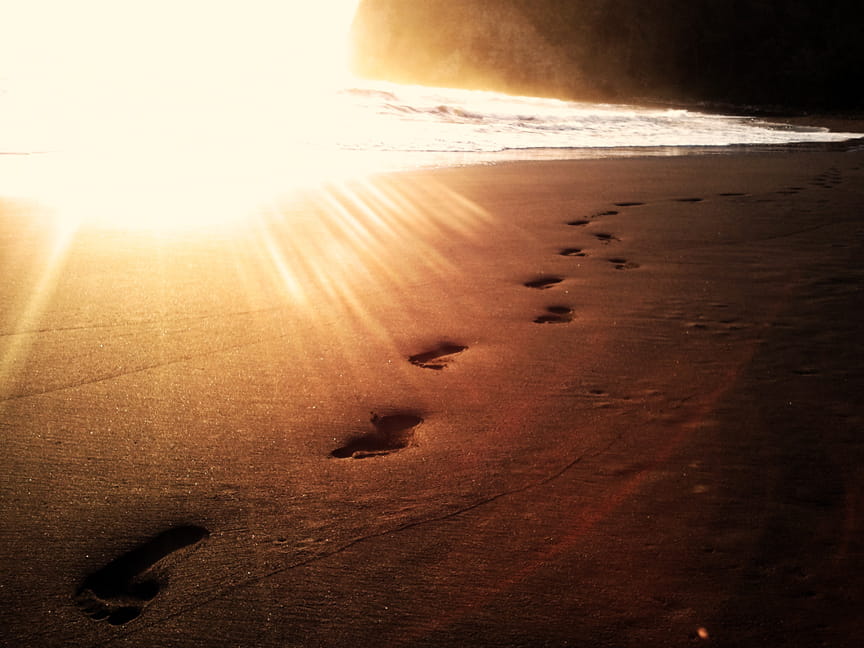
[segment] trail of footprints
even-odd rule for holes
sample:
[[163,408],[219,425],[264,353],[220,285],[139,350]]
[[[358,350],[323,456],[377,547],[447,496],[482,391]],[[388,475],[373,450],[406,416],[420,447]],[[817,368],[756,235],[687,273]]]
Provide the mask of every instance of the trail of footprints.
[[[167,583],[164,573],[174,561],[207,538],[210,531],[200,526],[184,525],[169,528],[115,559],[85,578],[74,593],[73,599],[87,617],[116,626],[124,625],[139,617]],[[341,445],[330,452],[330,458],[358,460],[385,456],[416,445],[416,432],[424,421],[420,413],[413,411],[399,411],[384,415],[372,414],[368,429],[349,436]],[[419,368],[432,371],[441,371],[456,363],[469,346],[453,342],[445,341],[427,350],[408,357],[407,361]],[[572,322],[574,313],[571,306],[564,304],[550,304],[532,320],[537,324],[564,324]],[[644,206],[644,201],[620,201],[612,204],[617,208],[598,212],[586,218],[574,219],[566,224],[571,227],[587,228],[602,217],[618,215],[622,209]],[[810,186],[822,189],[832,189],[842,182],[842,173],[833,167],[811,179]],[[544,291],[551,290],[566,280],[564,276],[542,275],[521,284],[526,288]],[[606,258],[609,265],[618,270],[632,270],[640,267],[638,263],[619,256]],[[591,232],[592,237],[601,245],[612,245],[621,240],[612,232]],[[567,257],[585,257],[589,254],[580,247],[564,247],[557,254]],[[775,192],[781,194],[796,194],[806,189],[800,186],[790,186]],[[670,200],[685,203],[700,203],[703,197],[679,197]],[[741,192],[724,192],[716,195],[725,198],[745,197],[749,194]],[[698,329],[704,322],[698,321],[691,326]]]

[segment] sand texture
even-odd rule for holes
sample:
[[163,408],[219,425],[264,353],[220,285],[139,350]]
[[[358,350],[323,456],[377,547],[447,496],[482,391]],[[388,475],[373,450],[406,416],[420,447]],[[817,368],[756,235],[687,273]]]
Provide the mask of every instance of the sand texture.
[[504,164],[382,176],[309,193],[247,223],[167,232],[64,229],[53,215],[20,203],[0,202],[0,503],[0,642],[4,646],[220,647],[493,646],[859,646],[864,585],[864,152],[798,152],[744,155]]

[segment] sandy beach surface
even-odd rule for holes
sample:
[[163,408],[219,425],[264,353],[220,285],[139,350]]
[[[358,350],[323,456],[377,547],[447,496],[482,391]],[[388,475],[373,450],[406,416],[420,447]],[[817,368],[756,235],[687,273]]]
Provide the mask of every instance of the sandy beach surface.
[[297,196],[258,218],[196,230],[126,231],[87,226],[72,230],[51,214],[20,202],[0,202],[0,498],[0,637],[4,646],[228,647],[397,646],[859,646],[864,593],[864,150],[504,164],[379,176]]

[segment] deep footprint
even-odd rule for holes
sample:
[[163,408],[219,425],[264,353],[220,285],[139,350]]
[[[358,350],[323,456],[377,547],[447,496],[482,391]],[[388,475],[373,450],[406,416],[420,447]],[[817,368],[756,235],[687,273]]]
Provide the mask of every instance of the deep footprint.
[[565,256],[576,257],[583,257],[588,256],[579,248],[565,248],[560,251],[559,255]]
[[209,536],[209,531],[199,526],[180,526],[165,531],[132,550],[120,556],[86,578],[75,594],[74,599],[86,615],[94,620],[105,620],[112,625],[122,625],[138,617],[149,602],[160,592],[161,584],[154,580],[138,579],[147,571],[170,554],[195,544]]
[[581,219],[578,220],[570,221],[567,224],[571,226],[584,226],[589,224],[590,222],[589,220]]
[[677,202],[690,203],[694,203],[701,202],[705,199],[698,197],[688,197],[686,198],[680,198],[676,199]]
[[566,306],[550,306],[546,308],[546,313],[534,319],[535,323],[545,324],[552,323],[566,323],[572,321],[572,309]]
[[538,277],[538,278],[524,283],[523,285],[526,287],[538,289],[547,289],[554,285],[561,283],[563,279],[559,277]]
[[646,203],[633,201],[631,202],[618,202],[614,203],[614,205],[620,207],[624,207],[641,206],[645,204]]
[[616,269],[623,270],[634,269],[640,267],[638,263],[629,261],[623,258],[609,258],[608,261],[614,265]]
[[413,364],[423,368],[437,370],[442,370],[452,361],[454,356],[464,351],[469,347],[448,343],[443,343],[432,350],[411,356],[407,359]]
[[332,451],[331,456],[337,458],[347,458],[360,459],[386,455],[405,448],[413,442],[414,430],[424,421],[420,416],[405,413],[380,417],[374,414],[371,420],[374,431],[368,434],[351,437],[345,445]]
[[612,241],[618,241],[619,239],[613,235],[608,233],[595,233],[594,236],[600,241],[604,243],[608,243]]

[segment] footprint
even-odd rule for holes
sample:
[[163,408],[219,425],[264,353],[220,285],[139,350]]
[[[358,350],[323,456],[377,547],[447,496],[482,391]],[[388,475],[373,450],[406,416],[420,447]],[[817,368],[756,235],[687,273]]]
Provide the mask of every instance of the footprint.
[[620,207],[624,207],[641,206],[645,204],[646,203],[640,202],[633,201],[629,202],[618,202],[614,203],[614,205]]
[[747,194],[743,192],[723,192],[718,194],[719,196],[728,197],[735,197],[746,196]]
[[550,306],[546,308],[546,313],[535,318],[533,322],[542,324],[555,323],[566,323],[572,321],[572,309],[566,306]]
[[568,222],[567,224],[571,226],[584,226],[589,224],[590,222],[589,220],[581,219],[577,220],[576,220]]
[[559,277],[550,277],[539,277],[533,280],[524,283],[523,285],[526,287],[538,289],[547,289],[554,285],[561,283],[563,279]]
[[412,443],[414,431],[424,420],[415,414],[403,413],[380,417],[374,413],[371,420],[374,430],[370,433],[351,437],[346,444],[330,453],[332,457],[360,459],[378,456],[383,456],[405,448]]
[[682,198],[674,199],[678,202],[689,203],[694,203],[701,202],[705,199],[698,197],[685,197],[687,198]]
[[[469,347],[448,343],[442,343],[437,347],[429,351],[414,355],[408,358],[409,362],[420,367],[435,370],[442,370],[452,361],[454,356],[466,350]],[[558,278],[557,281],[562,281]]]
[[565,248],[560,251],[559,255],[565,256],[578,257],[583,257],[588,256],[579,248]]
[[840,184],[842,180],[842,177],[836,169],[829,169],[828,171],[813,178],[810,183],[811,185],[826,189],[830,189]]
[[616,269],[622,270],[626,270],[633,269],[640,267],[638,263],[627,260],[623,258],[616,257],[614,258],[609,258],[608,261],[614,265]]
[[595,217],[599,217],[616,215],[620,212],[616,210],[605,210],[607,211],[600,212],[595,215]]
[[608,243],[614,241],[618,241],[619,239],[613,235],[608,233],[595,233],[594,236],[603,243]]
[[819,372],[816,368],[808,366],[800,367],[792,370],[792,373],[803,376],[814,376],[819,374]]
[[73,598],[87,616],[95,620],[105,620],[112,625],[122,625],[138,617],[146,606],[160,592],[161,584],[155,579],[140,578],[155,565],[173,553],[197,543],[209,536],[209,531],[199,526],[179,526],[160,533],[136,548],[120,556],[86,578],[81,584]]

